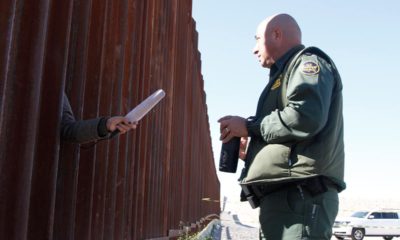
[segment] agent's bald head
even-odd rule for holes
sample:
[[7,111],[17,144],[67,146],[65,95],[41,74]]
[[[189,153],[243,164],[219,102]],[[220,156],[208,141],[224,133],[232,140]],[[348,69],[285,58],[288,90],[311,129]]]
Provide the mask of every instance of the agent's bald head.
[[266,19],[266,26],[265,33],[273,33],[274,31],[281,30],[282,32],[282,36],[283,40],[287,43],[296,44],[296,45],[301,44],[301,31],[299,26],[294,18],[287,14],[277,14]]
[[[287,14],[278,14],[267,18],[260,23],[257,29],[256,38],[258,42],[253,52],[258,56],[262,66],[269,68],[277,60],[289,50],[293,47],[301,44],[301,31],[297,23],[294,18]],[[262,54],[264,54],[265,59],[264,60]],[[264,50],[265,53],[261,52]],[[265,49],[261,49],[264,47]]]

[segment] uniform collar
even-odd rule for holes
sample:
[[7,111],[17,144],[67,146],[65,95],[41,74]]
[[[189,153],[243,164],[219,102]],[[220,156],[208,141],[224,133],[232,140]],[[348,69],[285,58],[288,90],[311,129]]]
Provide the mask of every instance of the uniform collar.
[[289,50],[272,65],[270,71],[270,79],[274,79],[283,71],[285,66],[292,56],[301,50],[305,48],[305,46],[301,44],[294,47]]

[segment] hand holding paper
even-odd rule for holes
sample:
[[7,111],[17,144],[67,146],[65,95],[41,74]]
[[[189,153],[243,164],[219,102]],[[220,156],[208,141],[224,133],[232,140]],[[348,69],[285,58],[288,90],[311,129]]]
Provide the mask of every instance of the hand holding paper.
[[112,132],[116,131],[116,133],[120,133],[123,134],[131,130],[136,129],[137,123],[138,122],[130,122],[126,117],[122,116],[115,116],[107,119],[106,123],[106,127],[108,132]]
[[[132,123],[136,123],[144,117],[161,99],[165,97],[165,92],[161,89],[159,89],[143,101],[128,113],[125,117],[126,118]],[[116,130],[111,134],[110,138],[111,138],[118,134],[120,130]]]

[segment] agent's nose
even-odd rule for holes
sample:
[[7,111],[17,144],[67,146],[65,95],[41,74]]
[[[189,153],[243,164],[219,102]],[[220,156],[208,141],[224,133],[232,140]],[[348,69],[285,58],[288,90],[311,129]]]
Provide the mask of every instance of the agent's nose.
[[253,49],[253,54],[257,55],[259,51],[258,50],[257,45],[255,45],[255,47]]

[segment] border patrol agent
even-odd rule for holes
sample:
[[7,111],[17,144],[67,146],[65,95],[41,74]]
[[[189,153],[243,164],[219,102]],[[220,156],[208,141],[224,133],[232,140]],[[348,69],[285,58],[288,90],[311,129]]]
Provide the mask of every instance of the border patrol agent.
[[260,239],[276,240],[317,239],[331,239],[332,227],[338,211],[338,192],[345,190],[344,173],[344,153],[341,79],[335,65],[329,56],[316,47],[304,47],[301,43],[301,32],[295,20],[287,14],[278,14],[264,20],[257,29],[254,53],[258,58],[262,66],[270,69],[269,81],[260,97],[255,116],[246,119],[236,116],[227,116],[220,119],[221,139],[225,143],[233,137],[251,137],[245,160],[245,167],[242,172],[241,181],[242,190],[241,199],[249,201],[253,208],[260,207],[260,222],[261,226]]

